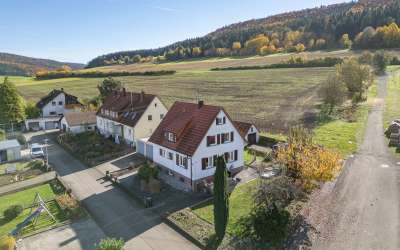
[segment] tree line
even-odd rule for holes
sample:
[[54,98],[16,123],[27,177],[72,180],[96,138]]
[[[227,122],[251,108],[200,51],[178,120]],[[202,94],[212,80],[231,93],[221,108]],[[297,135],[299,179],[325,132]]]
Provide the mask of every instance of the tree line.
[[[97,57],[88,63],[88,68],[106,65],[171,61],[202,57],[246,56],[259,54],[263,55],[282,52],[299,52],[307,50],[342,48],[351,48],[354,44],[354,48],[390,48],[399,46],[396,36],[396,23],[400,23],[400,0],[395,0],[391,2],[384,2],[378,6],[367,6],[361,10],[354,11],[355,3],[340,4],[274,16],[263,19],[249,21],[224,27],[203,37],[185,40],[165,47],[147,50],[128,51],[113,53]],[[378,40],[373,43],[368,41],[363,37],[369,37],[379,30]]]

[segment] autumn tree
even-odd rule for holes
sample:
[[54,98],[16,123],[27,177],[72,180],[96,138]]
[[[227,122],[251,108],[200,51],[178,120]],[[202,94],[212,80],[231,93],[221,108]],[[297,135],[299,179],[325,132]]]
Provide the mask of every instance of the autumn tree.
[[279,148],[277,155],[277,162],[284,166],[286,174],[291,177],[302,180],[305,185],[309,185],[311,181],[328,181],[332,180],[341,168],[341,160],[340,156],[337,152],[331,151],[318,145],[313,142],[312,134],[306,129],[300,126],[290,128],[288,139],[288,146]]
[[105,78],[102,82],[100,86],[99,84],[97,87],[99,91],[99,96],[101,101],[103,102],[107,96],[111,94],[113,91],[117,90],[117,91],[121,89],[122,87],[122,83],[119,81],[111,77],[107,77],[109,78]]
[[276,47],[273,45],[266,45],[268,46],[264,46],[260,49],[260,53],[263,55],[271,54],[276,52]]
[[135,55],[132,59],[132,60],[134,63],[138,63],[141,62],[141,56],[139,55]]
[[346,88],[346,87],[342,81],[335,75],[337,74],[331,74],[333,75],[329,75],[327,79],[323,82],[319,92],[324,103],[328,108],[328,114],[331,114],[334,108],[335,107],[343,103],[343,102],[346,98],[347,93]]
[[317,39],[315,43],[315,47],[318,49],[324,49],[326,46],[326,40],[322,38],[318,38],[320,39]]
[[241,48],[242,47],[240,42],[233,42],[232,46],[232,50],[236,52],[238,52]]
[[373,63],[375,70],[377,74],[383,74],[386,70],[387,66],[389,62],[389,59],[385,51],[381,50],[381,51],[376,52],[373,57]]
[[0,85],[0,123],[17,123],[22,121],[25,119],[24,100],[18,92],[14,84],[8,80],[8,77],[5,77],[3,81]]
[[336,72],[338,79],[344,83],[347,89],[349,95],[353,102],[357,103],[366,99],[366,92],[372,83],[374,79],[372,70],[370,66],[361,64],[354,58],[350,58],[348,59],[344,59],[344,61],[336,66]]
[[348,34],[343,34],[340,40],[340,44],[342,48],[350,49],[352,45],[352,43],[351,39],[350,39]]
[[193,48],[192,49],[192,56],[195,57],[201,56],[202,51],[200,47],[195,47]]
[[295,48],[297,52],[301,52],[305,51],[306,47],[303,45],[305,44],[299,43],[295,46]]
[[228,177],[225,160],[223,156],[219,156],[217,159],[216,170],[214,176],[214,224],[216,236],[218,241],[222,240],[225,234],[229,216],[229,207],[228,184]]
[[263,35],[259,35],[254,38],[247,41],[245,44],[246,51],[250,54],[259,54],[262,47],[268,44],[269,40],[267,36]]

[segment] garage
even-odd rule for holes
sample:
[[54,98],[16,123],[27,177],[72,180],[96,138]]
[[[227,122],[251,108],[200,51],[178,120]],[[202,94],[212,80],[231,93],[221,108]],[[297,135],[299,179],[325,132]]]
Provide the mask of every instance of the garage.
[[251,133],[249,134],[248,135],[248,142],[250,145],[258,143],[257,142],[257,133]]
[[28,123],[27,129],[31,131],[36,131],[40,130],[40,126],[39,122],[32,122]]
[[54,129],[58,128],[58,122],[51,121],[47,121],[46,123],[45,121],[45,129],[48,130]]
[[18,141],[16,140],[6,140],[4,141],[0,141],[0,163],[4,162],[20,160],[21,158],[21,147]]
[[142,155],[149,160],[153,161],[153,146],[152,144],[148,142],[148,138],[144,138],[136,141],[136,149],[138,153]]

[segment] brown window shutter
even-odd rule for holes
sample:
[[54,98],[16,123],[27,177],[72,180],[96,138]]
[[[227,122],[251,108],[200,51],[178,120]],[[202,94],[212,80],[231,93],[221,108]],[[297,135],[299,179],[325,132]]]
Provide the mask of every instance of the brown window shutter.
[[237,161],[238,159],[238,150],[235,150],[234,153],[234,160]]
[[230,134],[231,138],[230,137],[232,143],[234,140],[234,134],[233,130]]
[[217,136],[217,144],[220,144],[221,142],[221,136],[219,133]]
[[227,153],[224,153],[225,162],[228,162],[229,154],[230,153],[225,152]]
[[214,155],[213,158],[213,166],[216,167],[217,163],[217,155]]
[[226,117],[224,115],[223,120],[223,124],[227,123],[226,122]]
[[179,156],[180,155],[176,154],[176,165],[179,166]]

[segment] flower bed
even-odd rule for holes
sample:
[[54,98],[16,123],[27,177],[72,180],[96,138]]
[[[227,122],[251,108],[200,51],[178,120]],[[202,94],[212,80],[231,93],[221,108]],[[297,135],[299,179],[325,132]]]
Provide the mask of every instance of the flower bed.
[[124,145],[115,144],[113,141],[109,140],[94,132],[85,132],[78,135],[68,134],[63,134],[58,137],[58,143],[75,156],[89,166],[93,166],[112,159],[117,158],[126,154],[133,152],[132,149]]

